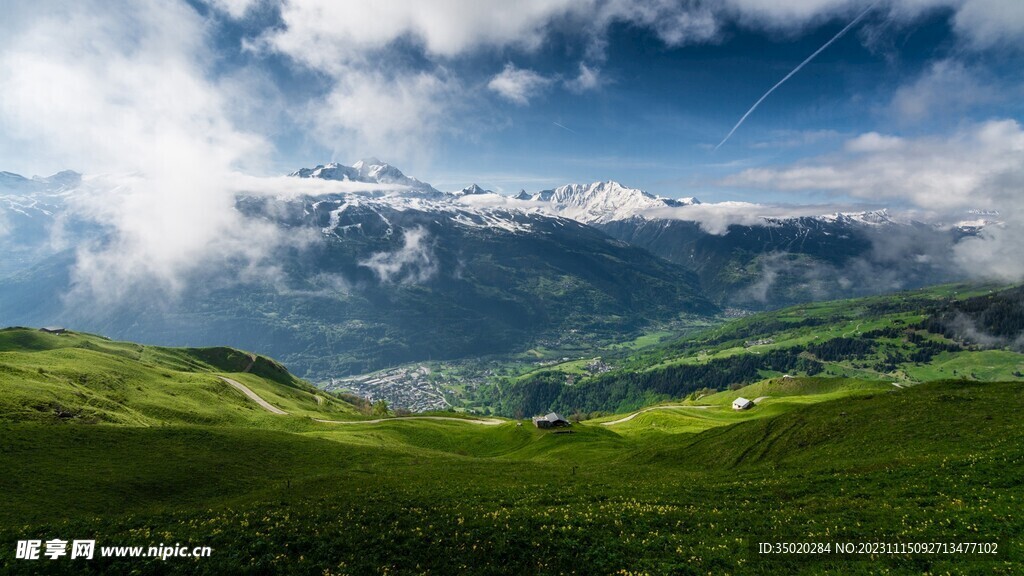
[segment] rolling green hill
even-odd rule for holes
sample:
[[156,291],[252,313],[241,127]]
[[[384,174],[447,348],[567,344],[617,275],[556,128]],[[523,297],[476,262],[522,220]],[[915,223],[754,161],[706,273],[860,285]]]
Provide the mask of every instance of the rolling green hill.
[[[527,574],[851,574],[904,573],[1013,574],[1024,568],[1024,520],[1019,513],[1024,491],[1024,423],[1019,416],[1024,383],[950,380],[904,386],[856,378],[777,376],[742,387],[579,423],[566,430],[540,430],[527,423],[458,419],[369,419],[354,406],[320,393],[285,373],[275,362],[231,349],[169,349],[114,342],[86,334],[51,335],[25,329],[0,330],[0,492],[0,572],[7,574]],[[997,542],[995,555],[762,556],[756,553],[757,542]],[[95,538],[98,546],[210,546],[207,558],[14,559],[16,540]],[[272,413],[217,377],[232,378],[287,415]],[[729,405],[737,395],[758,400],[753,409],[735,412]]]
[[112,341],[99,336],[72,332],[53,334],[25,328],[0,329],[0,422],[78,423],[95,424],[104,423],[137,426],[194,425],[219,425],[279,427],[288,425],[261,408],[217,376],[227,376],[244,384],[280,408],[292,414],[323,418],[350,418],[358,414],[354,407],[295,378],[281,365],[270,359],[228,348],[167,348]]
[[538,413],[552,409],[568,413],[617,412],[709,390],[720,391],[783,375],[840,377],[906,385],[941,379],[994,380],[1016,380],[1024,378],[1024,357],[1019,348],[1024,339],[1024,289],[1019,287],[969,286],[944,286],[883,296],[808,304],[731,320],[717,327],[616,360],[616,370],[581,377],[574,373],[571,383],[560,366],[532,373],[529,377],[500,381],[484,393],[484,401],[497,407],[497,412],[505,415]]

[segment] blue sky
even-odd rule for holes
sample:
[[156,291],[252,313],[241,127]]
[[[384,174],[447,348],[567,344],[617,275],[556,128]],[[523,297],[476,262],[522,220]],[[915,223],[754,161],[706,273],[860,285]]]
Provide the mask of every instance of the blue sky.
[[[199,261],[238,257],[254,261],[280,238],[280,231],[260,222],[242,222],[234,209],[237,193],[289,193],[309,184],[279,175],[321,163],[376,156],[445,191],[475,183],[505,193],[610,179],[669,197],[697,196],[708,205],[675,213],[723,234],[730,222],[886,207],[896,215],[938,224],[996,219],[949,256],[990,278],[1024,279],[1019,250],[1024,241],[1024,6],[1021,0],[277,0],[166,0],[161,2],[37,0],[5,3],[0,39],[0,170],[36,176],[71,168],[90,176],[74,196],[76,214],[111,229],[111,240],[102,252],[81,251],[78,266],[86,281],[103,279],[112,298],[134,277],[154,278],[173,289]],[[863,13],[860,21],[767,98],[723,146],[713,149],[761,95]]]
[[[13,8],[0,50],[5,84],[20,88],[0,97],[0,150],[10,171],[42,174],[69,167],[83,172],[172,170],[175,162],[197,170],[234,170],[266,176],[330,161],[348,162],[374,155],[442,189],[455,190],[473,182],[507,193],[610,178],[664,196],[771,203],[855,203],[922,207],[912,193],[869,193],[849,183],[859,179],[854,166],[864,153],[888,154],[886,147],[865,151],[860,137],[877,133],[909,154],[959,157],[958,145],[971,147],[988,122],[1010,122],[1004,136],[1015,142],[1024,103],[1024,9],[1018,0],[795,0],[787,3],[764,0],[529,0],[517,3],[460,1],[331,2],[326,0],[192,0],[158,7],[96,2]],[[762,94],[867,8],[866,17],[770,96],[719,150],[713,148]],[[840,176],[815,185],[799,178],[806,169]],[[987,158],[977,158],[978,170],[988,169]]]
[[[725,12],[715,15],[714,31],[699,30],[677,38],[633,13],[644,8],[629,7],[596,28],[581,24],[601,10],[596,6],[580,15],[553,10],[536,29],[524,26],[532,41],[433,48],[429,34],[413,24],[382,30],[373,47],[337,45],[333,40],[305,41],[294,47],[270,48],[271,38],[288,36],[290,24],[301,33],[310,27],[288,19],[289,9],[272,3],[254,2],[232,16],[224,5],[192,4],[211,24],[210,34],[220,56],[212,74],[227,77],[241,70],[259,71],[272,98],[271,114],[281,120],[268,134],[274,148],[266,168],[281,171],[328,161],[350,163],[363,156],[378,156],[443,189],[456,189],[473,182],[505,192],[609,179],[671,197],[696,195],[706,200],[822,202],[851,200],[842,191],[761,189],[722,181],[744,169],[783,166],[842,148],[848,140],[869,131],[905,137],[947,134],[968,123],[995,118],[1020,119],[1022,109],[1019,35],[982,46],[956,23],[962,9],[949,2],[908,11],[897,4],[878,3],[858,24],[767,98],[719,150],[712,149],[762,94],[867,8],[867,2],[822,2],[801,17],[771,9]],[[336,76],[365,75],[367,70],[381,70],[398,77],[425,74],[443,84],[424,91],[422,104],[409,104],[409,127],[398,121],[375,135],[373,121],[344,121],[324,133],[310,127],[332,117],[331,105],[318,108],[337,88]],[[306,62],[300,50],[335,50],[341,59],[360,61],[334,73],[323,62]],[[663,20],[692,9],[694,3],[645,3],[661,7]],[[342,98],[334,107],[349,105],[368,117],[389,112]],[[925,112],[910,114],[904,110],[916,83]],[[491,83],[507,71],[511,79],[505,90]],[[379,82],[380,90],[398,89],[401,79]],[[976,98],[940,92],[986,92]],[[364,16],[397,18],[398,10]]]

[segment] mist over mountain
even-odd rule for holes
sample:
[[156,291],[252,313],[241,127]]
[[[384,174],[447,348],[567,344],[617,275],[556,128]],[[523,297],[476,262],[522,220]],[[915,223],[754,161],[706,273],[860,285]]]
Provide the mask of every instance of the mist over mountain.
[[769,308],[809,301],[874,294],[918,287],[965,278],[965,272],[949,262],[952,249],[963,239],[977,234],[977,227],[939,227],[918,222],[894,222],[882,213],[767,219],[762,224],[730,224],[722,235],[709,233],[697,221],[633,218],[597,225],[603,231],[698,273],[704,293],[719,295],[716,299],[720,304],[752,308]]
[[611,181],[570,185],[509,198],[474,185],[447,194],[377,159],[366,159],[349,166],[334,163],[296,170],[287,178],[240,185],[230,217],[255,232],[248,247],[231,247],[192,264],[170,292],[146,281],[141,270],[111,298],[101,268],[89,268],[96,252],[117,259],[119,229],[78,208],[83,178],[71,171],[33,180],[4,172],[0,198],[5,232],[0,239],[6,254],[0,286],[0,311],[8,324],[69,325],[118,337],[167,344],[205,345],[225,341],[279,357],[299,374],[318,380],[426,358],[453,358],[517,350],[579,332],[593,338],[610,338],[691,314],[715,314],[719,306],[767,308],[820,299],[891,291],[962,277],[946,256],[958,242],[985,229],[997,215],[980,215],[967,226],[940,226],[895,218],[883,211],[818,216],[752,215],[749,205],[730,213],[730,205],[661,198]]
[[[60,324],[122,337],[161,343],[198,345],[229,340],[243,347],[272,354],[306,377],[322,379],[414,360],[471,356],[526,348],[543,339],[557,339],[571,330],[606,339],[687,314],[713,315],[718,308],[698,292],[696,277],[687,270],[581,223],[532,211],[466,206],[385,166],[362,163],[361,167],[326,166],[297,173],[284,184],[310,179],[365,180],[386,186],[361,193],[294,194],[286,185],[277,193],[239,194],[234,209],[244,222],[263,222],[294,241],[274,245],[255,268],[251,259],[215,260],[216,265],[199,266],[183,281],[179,292],[164,298],[145,285],[121,293],[116,302],[102,302],[77,282],[78,253],[71,249],[59,251],[0,281],[0,312],[9,324],[44,325]],[[101,228],[78,240],[89,245],[108,243]],[[54,217],[48,226],[59,231],[61,219]]]

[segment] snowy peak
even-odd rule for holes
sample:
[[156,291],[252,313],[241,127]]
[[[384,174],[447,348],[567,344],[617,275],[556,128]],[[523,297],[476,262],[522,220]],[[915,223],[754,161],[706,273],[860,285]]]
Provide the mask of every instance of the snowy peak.
[[847,213],[837,212],[833,214],[820,217],[821,220],[843,224],[863,224],[875,226],[890,224],[894,223],[889,214],[887,209],[882,209],[855,213]]
[[480,195],[489,194],[494,194],[494,192],[490,190],[486,190],[474,183],[467,187],[459,191],[453,194],[457,196]]
[[42,191],[57,192],[78,186],[81,182],[82,177],[79,173],[69,170],[65,170],[46,177],[34,176],[30,179],[15,173],[4,171],[0,172],[0,190],[5,190],[23,192],[38,192]]
[[379,184],[391,184],[409,188],[414,191],[440,196],[441,192],[424,182],[407,176],[395,167],[372,157],[361,160],[350,166],[332,162],[325,165],[318,165],[314,168],[303,168],[289,174],[289,176],[304,178],[317,178],[342,181],[352,181]]
[[288,175],[292,177],[307,178],[318,178],[327,180],[350,181],[362,181],[360,177],[359,171],[354,168],[336,163],[329,163],[326,165],[318,165],[314,168],[302,168]]
[[523,192],[513,198],[517,199],[545,203],[547,211],[588,224],[608,222],[642,216],[644,211],[659,208],[691,205],[699,203],[695,198],[689,198],[676,200],[652,195],[642,190],[626,187],[617,182],[609,180],[590,184],[571,184],[529,195]]

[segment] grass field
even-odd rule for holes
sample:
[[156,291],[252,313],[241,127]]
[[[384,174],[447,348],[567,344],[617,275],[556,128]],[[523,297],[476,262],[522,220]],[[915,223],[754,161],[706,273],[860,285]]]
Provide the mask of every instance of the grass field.
[[[0,572],[7,574],[848,574],[1015,574],[1024,569],[1024,448],[1024,385],[1014,382],[941,381],[902,387],[851,378],[773,378],[742,388],[674,403],[709,407],[656,409],[607,427],[625,414],[578,423],[562,434],[511,421],[492,426],[449,420],[402,420],[332,426],[313,419],[365,419],[354,407],[334,398],[317,401],[318,391],[278,370],[272,361],[229,349],[195,350],[142,347],[86,335],[50,336],[23,330],[0,331],[0,522]],[[996,555],[758,555],[757,542],[936,542],[997,542]],[[98,546],[210,546],[213,554],[205,558],[14,559],[17,540],[95,539]],[[234,378],[289,415],[272,415],[216,376]],[[761,399],[753,409],[737,413],[728,406],[736,396]]]

